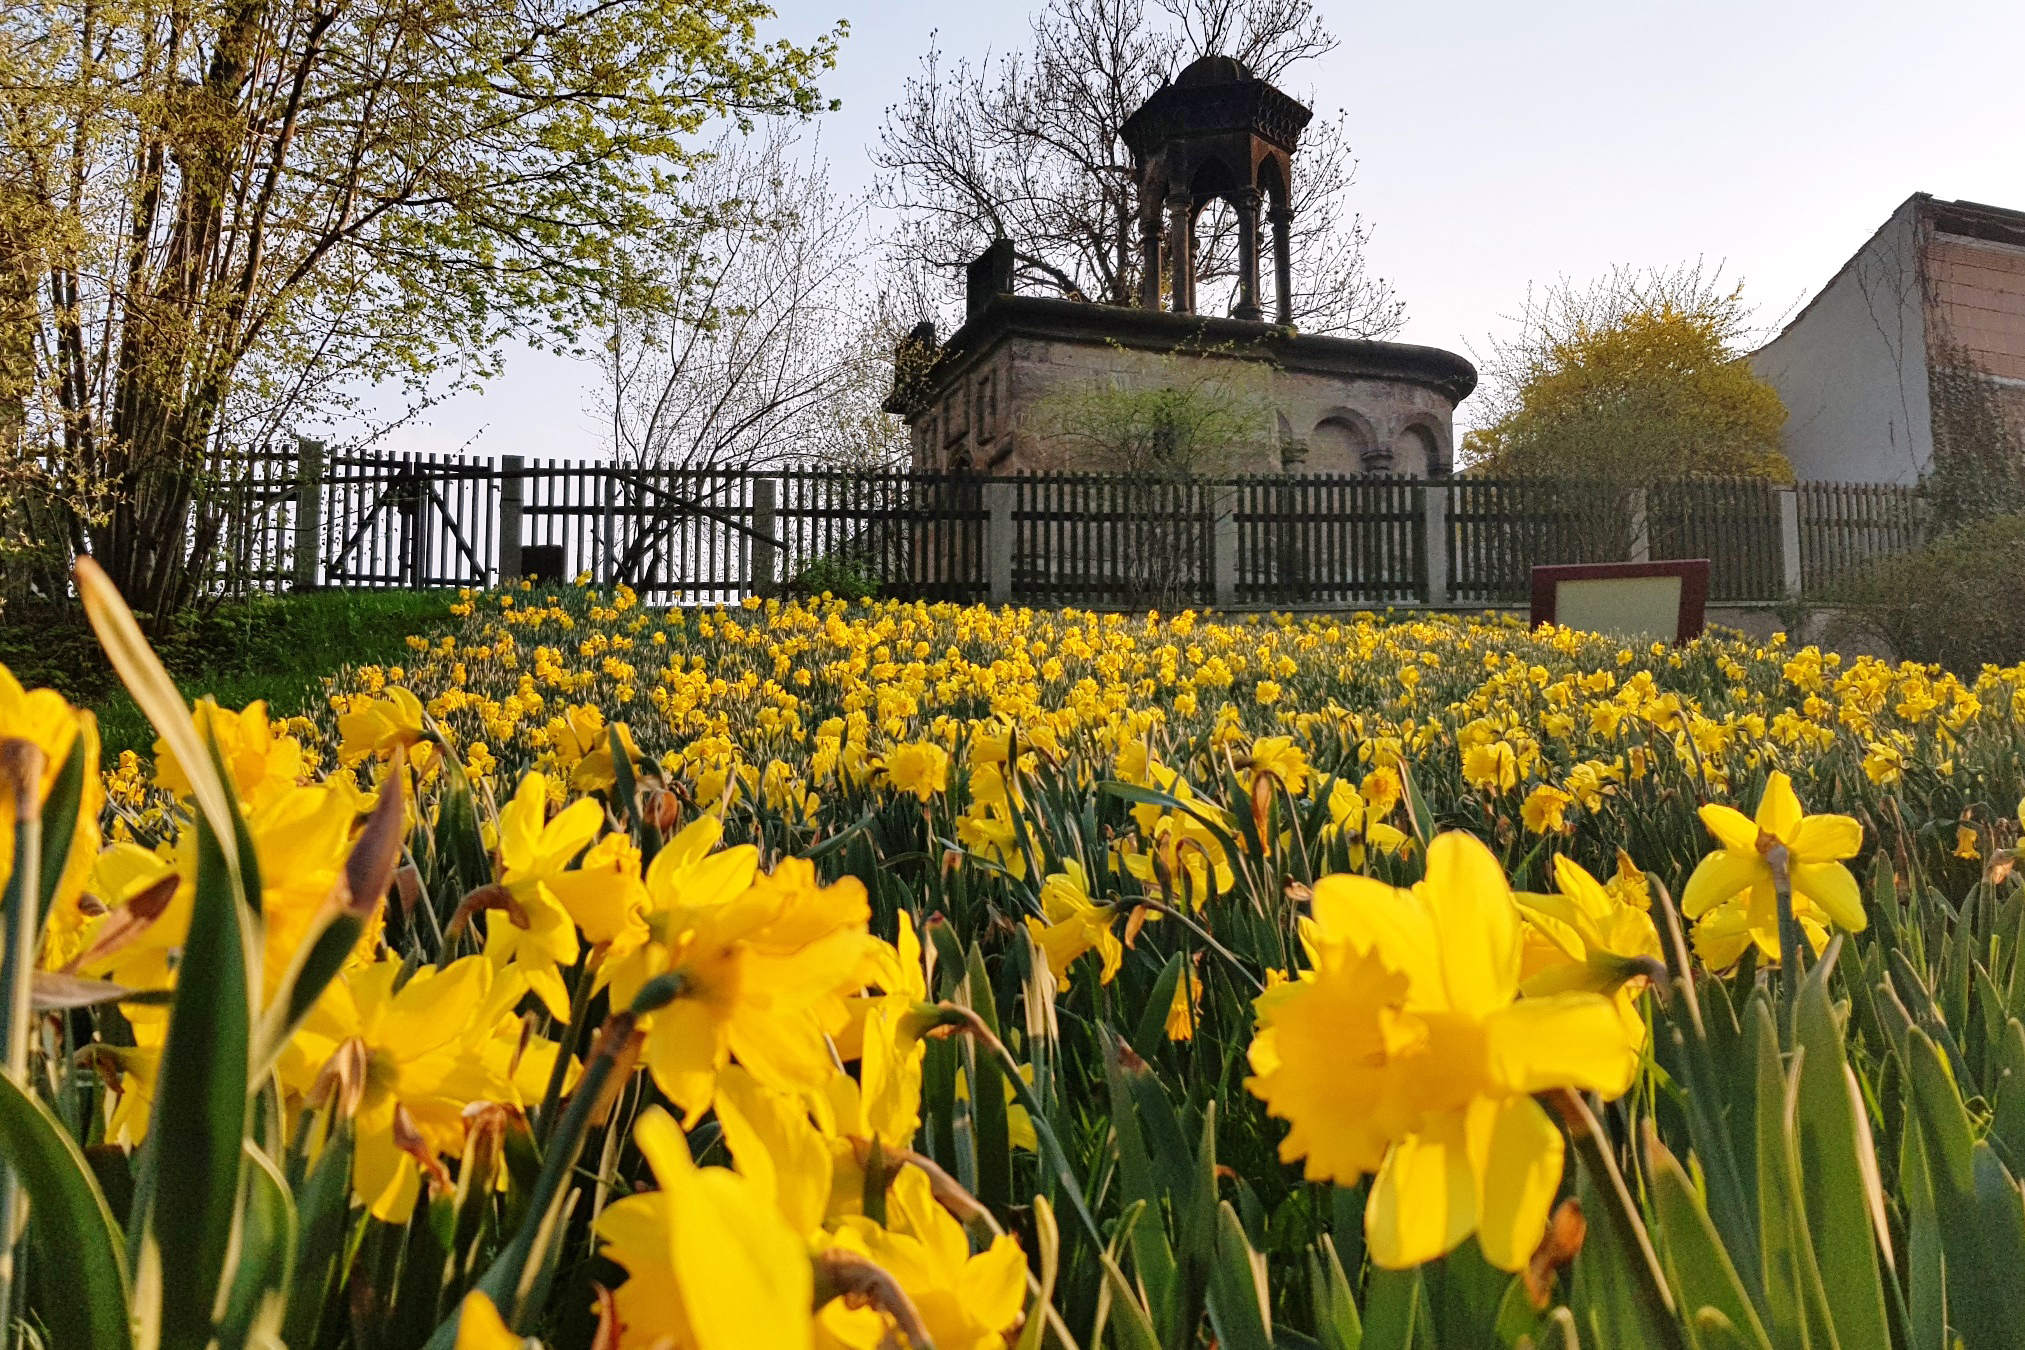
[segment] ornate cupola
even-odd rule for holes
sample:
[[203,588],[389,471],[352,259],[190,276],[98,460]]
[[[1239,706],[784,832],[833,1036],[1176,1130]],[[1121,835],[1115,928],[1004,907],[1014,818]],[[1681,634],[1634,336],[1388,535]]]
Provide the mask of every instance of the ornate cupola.
[[1124,124],[1120,133],[1134,157],[1142,251],[1141,305],[1148,309],[1161,309],[1163,247],[1174,312],[1195,312],[1194,222],[1204,207],[1220,197],[1233,207],[1239,231],[1239,292],[1233,318],[1260,320],[1259,215],[1263,203],[1273,230],[1277,324],[1292,326],[1291,225],[1292,162],[1300,134],[1312,117],[1311,110],[1264,80],[1235,58],[1208,54],[1186,67],[1172,83],[1161,86]]

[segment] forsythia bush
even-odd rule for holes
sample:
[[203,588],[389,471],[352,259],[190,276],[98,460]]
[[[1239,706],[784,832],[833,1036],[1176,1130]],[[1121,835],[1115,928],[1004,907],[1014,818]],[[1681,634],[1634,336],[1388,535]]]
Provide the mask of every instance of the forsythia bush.
[[416,636],[410,664],[334,674],[325,717],[186,706],[89,563],[79,584],[111,655],[163,739],[101,772],[92,717],[0,675],[0,870],[6,881],[0,1213],[23,1238],[0,1278],[15,1337],[58,1346],[461,1347],[1043,1347],[1996,1346],[2018,1341],[2002,1280],[2025,1259],[2025,897],[2018,880],[2025,667],[1957,677],[1730,638],[1646,649],[1493,619],[1137,617],[830,601],[647,613],[626,590],[467,594],[449,631]]

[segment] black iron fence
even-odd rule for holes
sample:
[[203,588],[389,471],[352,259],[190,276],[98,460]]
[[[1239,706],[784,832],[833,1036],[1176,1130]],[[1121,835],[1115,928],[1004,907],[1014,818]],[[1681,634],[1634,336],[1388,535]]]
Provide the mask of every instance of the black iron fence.
[[1484,605],[1524,602],[1534,564],[1709,557],[1714,600],[1761,603],[1827,591],[1870,558],[1909,549],[1925,536],[1918,493],[1892,486],[1702,478],[1631,486],[1580,481],[1274,476],[1218,480],[1065,473],[994,478],[964,474],[638,469],[603,462],[321,453],[314,448],[233,456],[214,475],[223,523],[215,587],[228,593],[328,586],[391,587],[485,586],[520,577],[630,585],[652,603],[715,603],[788,588],[865,590],[914,598],[1082,607]]

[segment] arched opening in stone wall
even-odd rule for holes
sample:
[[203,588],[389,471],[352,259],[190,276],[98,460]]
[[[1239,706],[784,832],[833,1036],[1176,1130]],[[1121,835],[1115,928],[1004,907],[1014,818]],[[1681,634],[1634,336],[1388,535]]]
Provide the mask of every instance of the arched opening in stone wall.
[[1427,426],[1416,422],[1403,429],[1395,442],[1391,472],[1397,475],[1417,478],[1430,476],[1440,464],[1440,452],[1434,434]]
[[1365,456],[1376,447],[1370,430],[1357,419],[1334,414],[1318,424],[1309,438],[1309,455],[1303,467],[1306,472],[1320,474],[1358,474],[1365,471]]

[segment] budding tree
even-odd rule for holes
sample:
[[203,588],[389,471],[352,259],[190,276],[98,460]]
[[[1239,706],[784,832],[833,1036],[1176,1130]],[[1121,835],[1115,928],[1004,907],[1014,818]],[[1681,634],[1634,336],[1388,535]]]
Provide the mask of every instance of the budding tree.
[[[1139,294],[1137,209],[1131,155],[1119,133],[1127,117],[1194,57],[1212,53],[1236,57],[1261,78],[1283,83],[1301,64],[1337,46],[1306,0],[1055,0],[1034,17],[1025,48],[975,61],[949,58],[933,45],[887,117],[873,156],[885,173],[879,200],[900,218],[891,245],[896,261],[952,280],[991,239],[1008,238],[1016,249],[1019,282],[1046,294],[1130,306]],[[1377,338],[1398,331],[1404,310],[1387,282],[1370,274],[1364,252],[1370,229],[1348,206],[1355,165],[1340,116],[1317,118],[1304,135],[1294,174],[1294,315],[1300,328],[1325,333]],[[1212,312],[1234,292],[1238,254],[1234,216],[1224,208],[1206,211],[1198,237],[1198,297],[1203,312]]]

